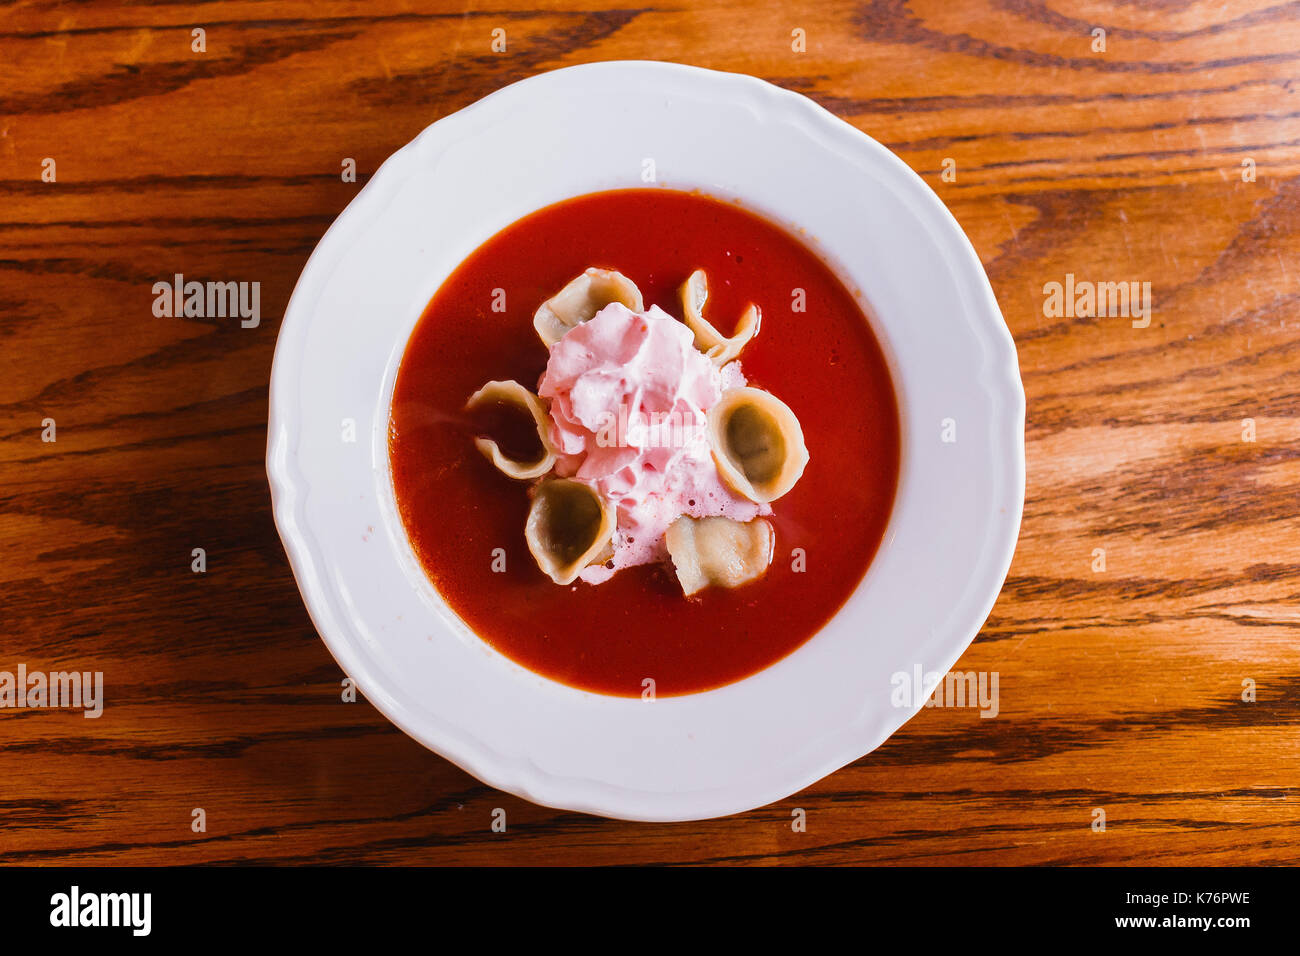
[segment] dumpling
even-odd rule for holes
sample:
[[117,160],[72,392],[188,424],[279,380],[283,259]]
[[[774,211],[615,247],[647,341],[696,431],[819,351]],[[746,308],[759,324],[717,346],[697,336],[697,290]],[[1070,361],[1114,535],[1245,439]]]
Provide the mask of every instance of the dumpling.
[[761,503],[770,502],[787,493],[802,475],[809,458],[799,421],[789,407],[768,392],[749,386],[726,391],[719,402],[708,411],[708,436],[713,456],[721,476],[736,492],[753,501]]
[[771,563],[774,549],[774,533],[770,524],[761,517],[744,523],[726,517],[716,516],[697,519],[682,515],[671,525],[665,535],[665,542],[684,593],[689,596],[709,586],[733,588],[762,577]]
[[637,285],[617,271],[589,268],[571,281],[559,292],[540,306],[534,315],[534,326],[541,339],[548,347],[561,339],[569,330],[591,319],[604,307],[614,302],[619,302],[635,313],[644,311],[642,296]]
[[504,454],[495,441],[483,437],[475,438],[475,445],[500,471],[513,478],[526,480],[539,477],[550,471],[554,465],[556,457],[549,439],[549,411],[541,399],[514,380],[490,381],[472,395],[467,402],[466,409],[470,410],[492,402],[510,404],[527,412],[535,423],[541,446],[540,458],[530,461],[522,461],[511,458]]
[[751,338],[758,333],[762,314],[758,306],[751,304],[742,315],[732,336],[728,339],[703,317],[703,309],[708,297],[707,277],[703,269],[696,269],[680,289],[685,322],[694,334],[696,347],[702,351],[719,367],[736,358]]
[[525,527],[525,537],[530,551],[541,570],[557,584],[567,585],[573,582],[584,568],[613,555],[612,542],[615,529],[615,509],[588,484],[572,479],[544,480],[535,487]]

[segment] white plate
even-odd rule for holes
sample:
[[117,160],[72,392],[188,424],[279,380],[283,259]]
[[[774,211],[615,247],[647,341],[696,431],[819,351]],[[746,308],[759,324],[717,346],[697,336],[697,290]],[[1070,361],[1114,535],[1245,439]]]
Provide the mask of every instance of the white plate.
[[[268,465],[276,521],[312,619],[331,652],[368,699],[408,734],[490,785],[545,805],[629,819],[688,820],[731,814],[782,799],[876,748],[921,707],[891,705],[892,675],[949,671],[986,619],[1008,570],[1017,535],[1024,495],[1024,402],[1015,349],[981,265],[959,226],[923,181],[884,147],[805,98],[750,77],[653,62],[606,62],[558,70],[514,84],[431,126],[389,159],[325,234],[303,271],[281,325],[271,380]],[[442,601],[420,570],[397,517],[386,452],[388,411],[396,370],[412,328],[443,279],[479,244],[526,213],[568,197],[609,188],[641,186],[645,159],[653,159],[659,185],[733,198],[788,228],[802,228],[844,280],[869,303],[894,374],[902,417],[902,467],[898,497],[881,550],[856,592],[823,631],[777,665],[719,690],[649,702],[591,694],[550,681],[508,660],[474,636]],[[942,441],[941,422],[955,419],[957,441]],[[344,441],[346,419],[355,421],[357,441]]]

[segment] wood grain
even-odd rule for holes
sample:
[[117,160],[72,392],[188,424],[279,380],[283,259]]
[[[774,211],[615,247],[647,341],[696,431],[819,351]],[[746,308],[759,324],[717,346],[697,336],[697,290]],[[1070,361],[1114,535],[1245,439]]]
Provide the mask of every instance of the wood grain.
[[[1300,3],[935,0],[745,4],[717,1],[590,10],[569,2],[527,5],[376,2],[34,3],[0,5],[0,668],[103,670],[109,699],[101,720],[53,710],[0,710],[0,863],[376,862],[381,863],[1300,863],[1300,527],[1300,293]],[[405,737],[366,703],[340,703],[340,674],[303,610],[272,523],[263,465],[268,376],[279,317],[312,246],[381,160],[431,122],[516,79],[565,64],[616,58],[666,59],[754,74],[807,94],[889,146],[929,181],[975,242],[1017,342],[1028,399],[1028,489],[1022,539],[1002,597],[959,668],[1000,672],[1000,716],[953,708],[926,709],[877,752],[784,802],[735,818],[688,825],[634,825],[543,809],[491,790]],[[179,272],[191,278],[262,282],[262,325],[153,317],[151,284]],[[1046,318],[1042,285],[1069,274],[1101,281],[1151,281],[1154,319],[1142,330],[1123,318]],[[356,158],[359,184],[340,181],[343,158]],[[493,808],[507,809],[508,833],[490,832]],[[194,547],[207,549],[207,573],[190,572]],[[807,833],[792,832],[792,809],[808,811]],[[57,443],[42,442],[42,419],[57,420]],[[507,30],[507,53],[489,50],[496,27]],[[206,809],[207,832],[191,832],[194,807]],[[206,53],[191,51],[192,28],[206,30]],[[793,29],[806,30],[807,52],[791,51]],[[57,181],[41,181],[44,158],[56,159]],[[1092,51],[1094,26],[1106,29],[1106,52]],[[1107,831],[1093,832],[1093,808],[1106,810]]]

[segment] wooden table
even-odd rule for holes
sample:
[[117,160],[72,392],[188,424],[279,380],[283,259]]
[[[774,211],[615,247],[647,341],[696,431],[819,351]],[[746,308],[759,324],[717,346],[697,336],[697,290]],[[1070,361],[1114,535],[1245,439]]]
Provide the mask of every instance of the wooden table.
[[[1294,3],[1070,4],[1047,0],[884,0],[797,5],[720,2],[592,11],[562,0],[548,13],[502,5],[281,2],[10,4],[0,10],[0,463],[0,670],[102,670],[107,704],[98,721],[64,710],[0,710],[0,862],[12,863],[372,862],[393,863],[1300,863],[1300,494],[1300,292],[1300,16]],[[735,818],[687,825],[635,825],[539,808],[486,787],[397,731],[365,701],[340,702],[341,673],[309,623],[272,522],[263,462],[268,378],[279,318],[312,246],[383,158],[433,121],[514,80],[565,64],[620,58],[668,59],[757,75],[814,98],[894,150],[932,185],[976,244],[1017,342],[1028,399],[1028,489],[1021,542],[999,603],[958,667],[1000,673],[1000,716],[959,708],[926,709],[876,752],[788,800]],[[154,316],[153,283],[173,276],[262,282],[262,324]],[[1151,282],[1152,321],[1046,315],[1044,285],[1075,280]],[[496,807],[509,815],[505,836],[489,828]],[[193,548],[206,550],[206,573],[192,572]],[[793,809],[807,811],[807,832],[793,832]],[[340,176],[345,158],[356,160],[357,183]]]

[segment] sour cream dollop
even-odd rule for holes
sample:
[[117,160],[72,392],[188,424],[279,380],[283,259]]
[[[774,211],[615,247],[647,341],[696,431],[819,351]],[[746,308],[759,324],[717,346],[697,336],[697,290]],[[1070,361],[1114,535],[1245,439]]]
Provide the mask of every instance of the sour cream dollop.
[[771,513],[770,505],[759,505],[733,492],[720,477],[710,451],[706,427],[708,409],[720,400],[723,391],[746,384],[738,360],[718,368],[694,346],[692,330],[654,305],[640,314],[614,302],[554,343],[537,394],[550,401],[550,437],[557,453],[556,474],[587,481],[616,506],[617,522],[612,560],[587,567],[579,577],[588,583],[599,584],[621,569],[665,559],[664,535],[670,524],[684,513],[693,517],[725,516],[743,522]]

